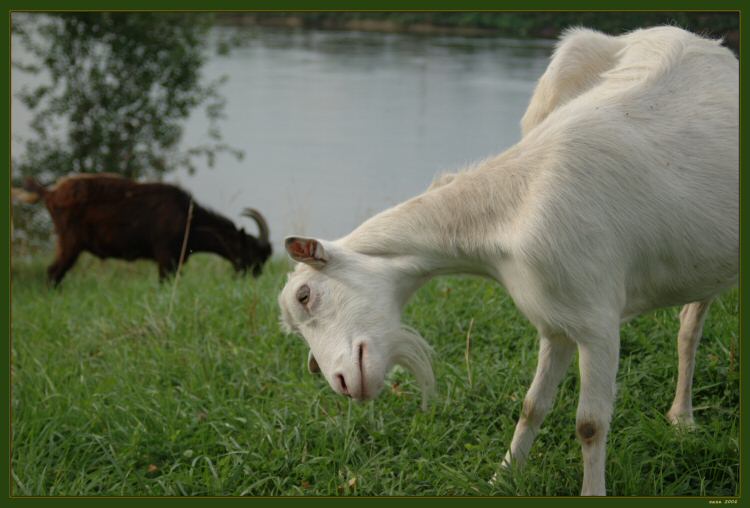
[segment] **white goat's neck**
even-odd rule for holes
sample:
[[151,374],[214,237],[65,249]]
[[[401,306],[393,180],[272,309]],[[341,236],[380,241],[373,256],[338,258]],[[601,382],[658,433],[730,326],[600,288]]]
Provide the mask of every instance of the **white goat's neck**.
[[435,275],[467,273],[497,278],[497,263],[505,251],[514,219],[527,186],[527,172],[523,170],[518,156],[519,150],[515,147],[498,157],[447,178],[448,183],[432,187],[422,194],[373,217],[338,242],[342,245],[359,253],[380,258],[389,277],[394,277],[403,304],[417,289]]

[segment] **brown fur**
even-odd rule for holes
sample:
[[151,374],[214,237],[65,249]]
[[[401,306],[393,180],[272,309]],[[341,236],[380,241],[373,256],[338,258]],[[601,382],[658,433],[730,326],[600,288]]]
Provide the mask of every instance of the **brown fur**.
[[589,444],[593,442],[597,436],[597,428],[595,424],[591,422],[583,422],[578,424],[577,429],[578,435],[581,441],[585,444]]
[[[56,259],[48,269],[48,278],[56,286],[76,261],[81,251],[87,251],[101,258],[113,257],[128,260],[142,258],[156,260],[161,280],[175,271],[178,264],[192,196],[176,186],[160,183],[140,183],[112,174],[87,174],[62,177],[53,187],[45,188],[33,179],[27,179],[24,186],[28,202],[41,198],[49,211],[58,237]],[[251,268],[257,276],[263,264],[271,254],[271,247],[266,238],[257,238],[237,229],[231,221],[202,207],[194,201],[185,259],[193,252],[212,252],[230,260],[238,272]],[[262,232],[268,229],[261,216],[257,221]]]

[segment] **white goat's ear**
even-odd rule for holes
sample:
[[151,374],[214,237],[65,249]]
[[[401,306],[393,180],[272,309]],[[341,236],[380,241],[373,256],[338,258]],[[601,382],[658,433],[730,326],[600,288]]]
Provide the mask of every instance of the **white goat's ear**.
[[329,257],[322,244],[317,240],[312,238],[294,237],[287,237],[285,240],[285,247],[291,258],[298,262],[301,262],[317,268],[321,268],[329,261]]
[[309,351],[308,358],[308,368],[309,372],[313,374],[317,374],[321,372],[320,368],[317,362],[312,353],[312,351]]

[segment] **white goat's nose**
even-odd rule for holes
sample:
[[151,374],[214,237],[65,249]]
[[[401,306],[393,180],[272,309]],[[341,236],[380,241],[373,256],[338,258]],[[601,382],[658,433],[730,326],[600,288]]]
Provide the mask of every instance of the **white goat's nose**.
[[335,377],[338,384],[338,387],[342,394],[351,397],[344,375],[342,373],[338,373]]
[[364,374],[365,343],[361,342],[354,346],[351,357],[341,359],[345,367],[338,370],[333,377],[333,383],[335,390],[344,395],[358,400],[362,400],[367,398],[366,382]]
[[312,353],[312,351],[310,351],[308,357],[308,369],[310,373],[315,374],[319,374],[321,371],[320,367]]

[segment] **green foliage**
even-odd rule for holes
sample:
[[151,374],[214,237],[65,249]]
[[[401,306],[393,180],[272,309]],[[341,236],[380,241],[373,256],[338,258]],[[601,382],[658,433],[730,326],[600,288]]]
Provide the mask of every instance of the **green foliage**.
[[[731,36],[728,45],[738,51],[739,16],[737,12],[640,12],[636,11],[614,12],[590,12],[560,11],[538,12],[503,12],[469,11],[465,12],[332,12],[248,14],[258,23],[279,23],[280,18],[297,18],[302,26],[310,28],[362,28],[361,21],[373,21],[382,22],[381,29],[397,31],[408,31],[417,26],[431,26],[437,29],[469,29],[468,33],[474,33],[470,29],[479,29],[490,33],[512,37],[557,37],[566,27],[585,26],[613,34],[618,34],[638,28],[667,24],[679,26],[694,32],[714,37]],[[220,19],[230,20],[244,15],[235,13],[220,15]]]
[[549,12],[527,13],[468,12],[466,13],[435,13],[431,19],[435,24],[445,26],[473,26],[499,30],[509,35],[522,36],[556,36],[561,30],[573,26],[584,26],[600,30],[612,34],[618,34],[638,28],[667,24],[679,26],[695,32],[711,34],[717,36],[731,30],[739,30],[739,16],[735,13],[675,12]]
[[[14,163],[16,176],[41,174],[49,178],[73,172],[115,172],[130,177],[155,177],[181,166],[192,170],[195,156],[206,157],[211,165],[217,152],[228,151],[239,154],[222,143],[217,124],[223,113],[224,100],[218,93],[219,82],[203,83],[200,72],[206,58],[206,39],[213,20],[212,15],[191,13],[104,12],[90,13],[65,12],[50,14],[13,14],[14,39],[20,41],[32,57],[31,62],[13,62],[19,69],[39,75],[38,84],[22,90],[18,97],[35,113],[31,125],[35,137],[27,140],[24,158]],[[182,151],[178,149],[183,123],[198,106],[204,106],[211,125],[207,144]]]
[[[580,447],[574,437],[577,385],[576,368],[570,368],[525,469],[501,474],[495,486],[488,483],[505,452],[536,364],[536,333],[497,284],[477,279],[451,277],[434,280],[419,292],[406,310],[406,322],[420,330],[434,347],[438,392],[426,413],[419,410],[421,396],[412,377],[400,369],[392,374],[379,400],[361,405],[334,394],[323,379],[306,372],[307,349],[299,338],[280,333],[276,297],[285,280],[286,261],[272,261],[259,279],[233,277],[229,263],[209,255],[192,256],[177,284],[158,284],[154,263],[103,262],[85,255],[57,291],[45,288],[44,259],[13,265],[12,332],[12,486],[15,495],[551,495],[578,495],[582,474]],[[617,401],[608,448],[608,492],[613,495],[733,496],[739,492],[739,360],[738,293],[734,289],[713,304],[697,359],[694,403],[697,428],[688,432],[675,430],[664,417],[674,395],[676,369],[677,308],[650,313],[623,327]],[[466,339],[471,322],[469,365],[466,360]]]

